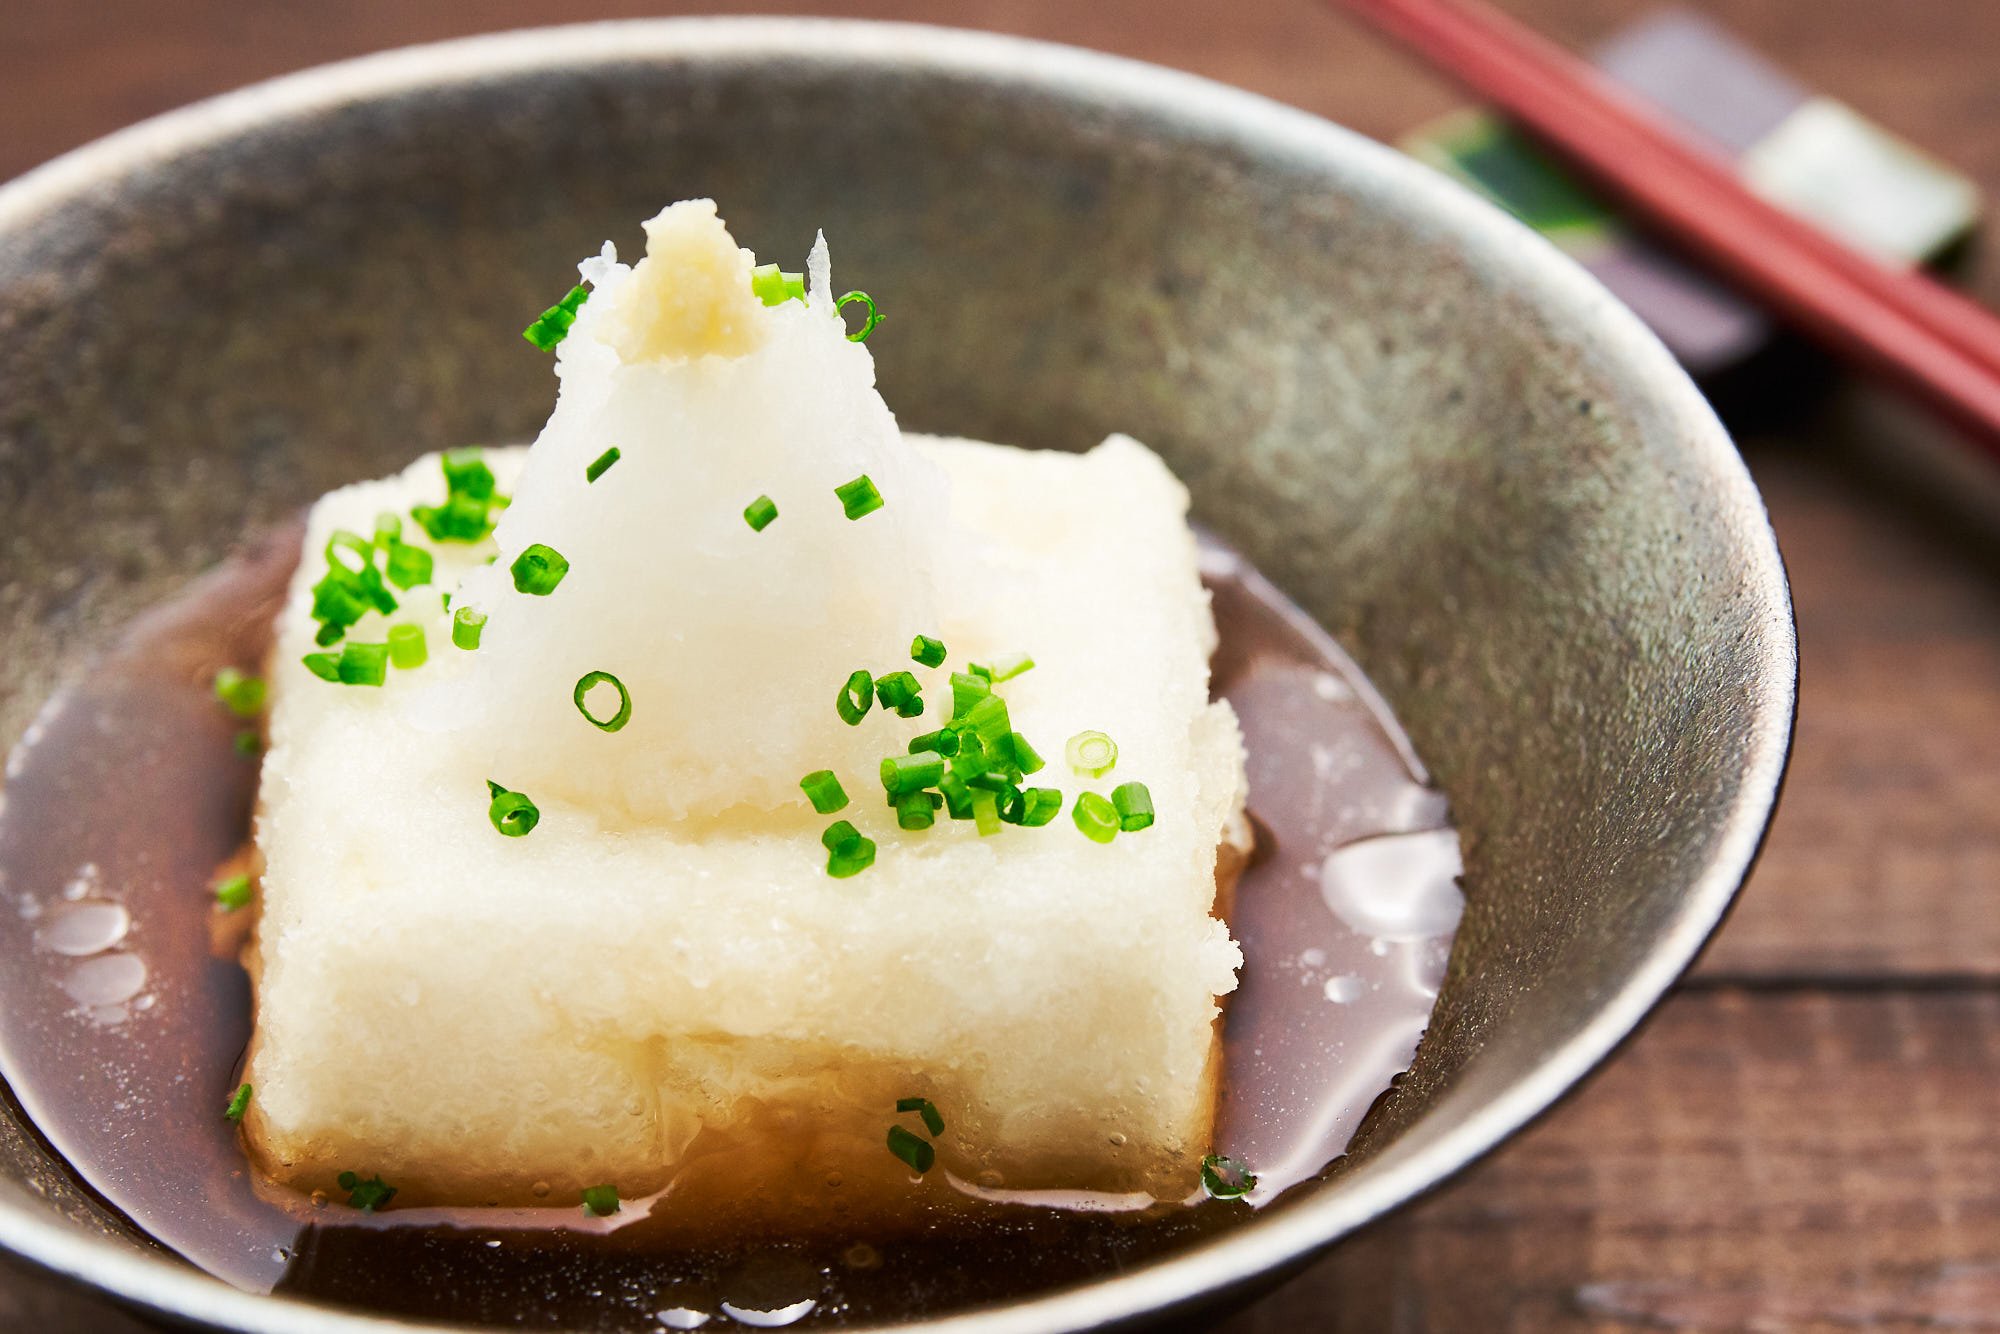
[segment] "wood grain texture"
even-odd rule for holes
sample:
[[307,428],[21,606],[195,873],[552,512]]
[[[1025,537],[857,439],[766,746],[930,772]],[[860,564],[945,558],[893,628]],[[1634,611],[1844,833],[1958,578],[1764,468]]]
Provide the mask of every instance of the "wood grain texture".
[[1670,1002],[1641,1040],[1566,1107],[1441,1195],[1350,1242],[1309,1274],[1224,1326],[1228,1334],[1281,1334],[1298,1329],[1341,1331],[1804,1330],[2000,1328],[2000,1144],[1992,1130],[2000,1104],[2000,996],[1988,991],[1914,994],[1774,994],[1725,989],[1684,993]]
[[[1738,910],[1687,987],[1613,1065],[1554,1114],[1457,1184],[1348,1243],[1289,1286],[1225,1323],[1227,1334],[1327,1331],[2000,1329],[2000,810],[2000,474],[1972,463],[1935,427],[1872,392],[1809,367],[1750,395],[1734,424],[1769,503],[1795,586],[1802,648],[1802,713],[1789,787],[1764,857]],[[0,8],[0,84],[9,90],[0,177],[149,114],[268,75],[389,46],[527,24],[693,10],[657,0],[593,0],[554,7],[528,0],[324,0],[301,6],[251,0],[17,0]],[[1311,0],[1227,6],[1191,0],[821,0],[785,10],[954,23],[1077,43],[1188,69],[1267,94],[1385,138],[1457,103],[1449,86]],[[1923,145],[2000,196],[2000,3],[1977,0],[1692,0],[1801,78]],[[0,1329],[126,1332],[138,1325],[40,1278],[0,1271]],[[1654,7],[1654,0],[1504,0],[1504,7],[1555,38],[1583,48]],[[1969,287],[2000,306],[2000,264],[1974,261]],[[705,12],[771,12],[769,0],[702,3]]]
[[2000,474],[1944,440],[1897,405],[1849,388],[1793,429],[1747,437],[1743,447],[1770,506],[1792,581],[1801,645],[1801,713],[1786,793],[1758,870],[1703,965],[1705,974],[1810,980],[1994,978],[2000,970],[2000,607]]

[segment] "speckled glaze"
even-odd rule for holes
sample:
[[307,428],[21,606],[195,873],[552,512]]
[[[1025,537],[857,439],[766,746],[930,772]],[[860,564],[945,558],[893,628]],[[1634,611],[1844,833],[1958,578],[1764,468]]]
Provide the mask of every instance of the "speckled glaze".
[[[907,427],[1068,449],[1122,429],[1155,445],[1193,488],[1198,513],[1340,636],[1384,692],[1451,797],[1467,843],[1467,912],[1431,1036],[1346,1161],[1245,1227],[1176,1257],[1078,1289],[937,1324],[970,1334],[1073,1329],[1182,1311],[1294,1267],[1338,1237],[1449,1176],[1552,1103],[1630,1032],[1714,930],[1748,868],[1775,798],[1791,730],[1796,656],[1784,575],[1762,507],[1722,428],[1652,337],[1592,281],[1529,233],[1417,165],[1312,117],[1183,75],[1060,48],[934,29],[798,21],[683,20],[551,30],[404,51],[311,72],[194,107],[98,142],[0,190],[0,739],[18,738],[42,700],[120,622],[219,559],[235,538],[343,482],[391,471],[421,449],[530,435],[549,407],[547,362],[515,333],[607,235],[636,251],[639,220],[670,198],[713,194],[746,245],[801,257],[819,225],[835,239],[839,273],[869,288],[890,318],[877,337],[884,392]],[[78,1192],[0,1101],[0,1247],[153,1309],[230,1330],[354,1331],[416,1328],[238,1293],[162,1257]]]

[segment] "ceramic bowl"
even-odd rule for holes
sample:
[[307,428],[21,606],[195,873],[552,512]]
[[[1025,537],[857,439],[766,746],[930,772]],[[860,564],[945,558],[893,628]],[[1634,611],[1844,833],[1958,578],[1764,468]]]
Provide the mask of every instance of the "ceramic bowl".
[[[1636,319],[1558,251],[1468,193],[1379,145],[1300,112],[1183,74],[1074,50],[934,28],[781,20],[683,20],[550,29],[394,52],[285,78],[156,119],[71,154],[0,189],[0,491],[8,566],[0,586],[0,738],[19,737],[44,697],[125,619],[222,557],[233,539],[343,482],[393,471],[420,449],[529,436],[549,408],[547,367],[515,332],[607,235],[636,253],[638,221],[672,198],[712,195],[753,249],[799,255],[822,225],[895,322],[881,386],[906,427],[1056,448],[1081,448],[1118,429],[1152,443],[1191,486],[1198,514],[1344,641],[1386,695],[1451,798],[1466,841],[1468,910],[1430,1032],[1415,1061],[1338,1168],[1238,1228],[1156,1263],[948,1322],[964,1334],[1078,1329],[1187,1311],[1283,1273],[1482,1156],[1559,1098],[1629,1035],[1714,931],[1750,866],[1776,797],[1793,719],[1795,647],[1785,580],[1764,510],[1727,436],[1695,388]],[[218,1329],[353,1332],[416,1327],[235,1291],[135,1241],[0,1105],[0,1248],[138,1306]]]

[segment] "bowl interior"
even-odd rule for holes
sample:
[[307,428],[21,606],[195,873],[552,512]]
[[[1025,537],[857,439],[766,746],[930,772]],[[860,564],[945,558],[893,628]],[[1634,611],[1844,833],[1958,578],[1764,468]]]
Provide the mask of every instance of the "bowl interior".
[[[884,393],[907,427],[1057,448],[1083,448],[1116,429],[1150,442],[1192,487],[1199,519],[1233,541],[1342,640],[1382,689],[1451,798],[1467,844],[1468,910],[1433,1027],[1416,1060],[1341,1167],[1221,1243],[1041,1311],[1039,1328],[1159,1307],[1281,1264],[1446,1175],[1556,1097],[1625,1033],[1698,948],[1741,879],[1775,790],[1790,720],[1792,648],[1784,584],[1761,508],[1719,428],[1679,373],[1625,312],[1530,235],[1412,165],[1312,119],[1178,75],[1001,39],[862,25],[678,21],[488,40],[359,63],[185,112],[44,170],[0,194],[0,494],[8,568],[0,596],[0,737],[19,737],[47,692],[121,621],[222,556],[235,538],[343,482],[393,470],[421,449],[531,435],[552,399],[546,361],[515,332],[608,236],[635,254],[640,220],[669,199],[709,194],[759,253],[800,256],[823,226],[848,285],[866,285],[890,315],[877,349]],[[228,1323],[248,1309],[106,1258],[130,1244],[17,1123],[0,1114],[0,1236],[52,1264],[87,1255],[106,1283]],[[53,1251],[29,1215],[116,1239]]]

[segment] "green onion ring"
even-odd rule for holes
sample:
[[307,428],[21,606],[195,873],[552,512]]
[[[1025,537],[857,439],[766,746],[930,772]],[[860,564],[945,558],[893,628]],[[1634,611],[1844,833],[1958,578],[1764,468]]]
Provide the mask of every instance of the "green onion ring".
[[885,317],[880,314],[875,302],[867,293],[856,290],[841,296],[836,303],[837,309],[843,310],[848,303],[856,301],[864,303],[867,308],[867,317],[857,331],[847,334],[848,341],[865,342],[871,332]]
[[[611,673],[599,670],[589,672],[578,680],[573,693],[573,702],[584,718],[600,730],[609,733],[618,732],[631,718],[632,704],[629,692],[620,679]],[[620,705],[614,716],[607,720],[601,720],[592,714],[586,704],[586,696],[593,687],[603,682],[612,685],[618,692]]]

